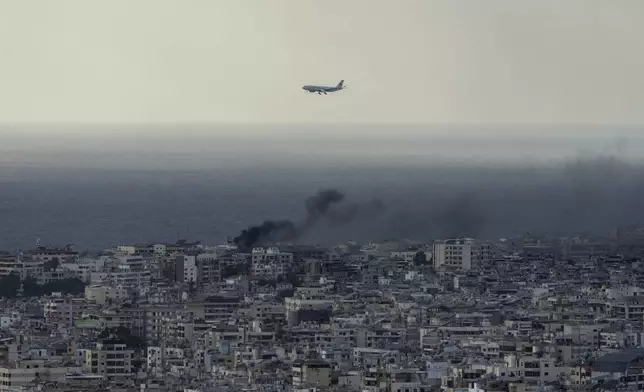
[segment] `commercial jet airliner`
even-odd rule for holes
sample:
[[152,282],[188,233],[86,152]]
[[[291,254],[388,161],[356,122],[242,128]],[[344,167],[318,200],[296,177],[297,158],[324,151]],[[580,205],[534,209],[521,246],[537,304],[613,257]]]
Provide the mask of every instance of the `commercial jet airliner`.
[[306,85],[302,87],[302,88],[308,92],[313,93],[317,92],[319,95],[323,94],[327,95],[328,92],[333,92],[341,90],[345,88],[344,84],[344,80],[342,80],[334,87],[317,86],[311,85]]

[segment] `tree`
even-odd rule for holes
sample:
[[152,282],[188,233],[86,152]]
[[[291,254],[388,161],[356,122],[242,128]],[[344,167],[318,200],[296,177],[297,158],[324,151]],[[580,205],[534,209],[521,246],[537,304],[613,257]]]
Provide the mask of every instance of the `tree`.
[[428,261],[425,252],[422,251],[418,251],[414,256],[413,260],[415,265],[423,265],[428,264]]
[[140,359],[135,359],[133,360],[132,361],[132,366],[134,373],[138,373],[142,368],[145,361],[144,361]]
[[276,298],[278,301],[282,301],[284,299],[289,297],[293,297],[294,293],[295,293],[295,289],[284,289],[286,290],[282,290],[277,293]]
[[35,278],[28,276],[22,281],[18,275],[13,273],[0,279],[0,297],[5,297],[14,298],[18,296],[18,292],[22,286],[22,297],[39,297],[45,295],[49,295],[53,292],[60,292],[64,294],[71,294],[76,295],[84,293],[85,287],[85,283],[81,280],[77,278],[72,278],[53,281],[40,286]]
[[18,290],[20,289],[21,283],[20,277],[16,273],[12,273],[0,279],[0,296],[3,297],[15,298],[18,294]]
[[119,326],[112,328],[105,328],[98,336],[99,339],[115,339],[123,341],[127,347],[136,351],[140,351],[145,349],[145,343],[140,337],[136,336],[131,333],[130,329],[124,326]]
[[22,292],[23,297],[41,297],[44,293],[42,287],[38,284],[36,279],[30,276],[28,276],[23,280],[22,284],[23,290],[23,294]]
[[244,264],[237,264],[235,265],[227,265],[222,271],[222,279],[225,279],[234,276],[241,275],[245,275],[246,273],[246,265]]
[[286,281],[292,285],[294,287],[299,287],[301,284],[301,282],[296,272],[292,271],[289,271],[286,277]]
[[162,276],[170,281],[175,281],[176,277],[176,273],[174,269],[171,267],[165,267],[162,272]]
[[69,294],[76,295],[84,293],[85,289],[85,283],[81,280],[77,278],[67,278],[69,279],[56,280],[42,285],[42,290],[44,294],[50,294],[53,292],[60,292],[64,294]]
[[259,287],[266,286],[270,286],[274,288],[276,287],[277,283],[275,280],[263,279],[261,279],[257,281],[257,286]]
[[56,257],[55,257],[50,260],[44,263],[43,268],[44,266],[45,271],[51,271],[55,270],[59,267],[60,263],[58,258]]

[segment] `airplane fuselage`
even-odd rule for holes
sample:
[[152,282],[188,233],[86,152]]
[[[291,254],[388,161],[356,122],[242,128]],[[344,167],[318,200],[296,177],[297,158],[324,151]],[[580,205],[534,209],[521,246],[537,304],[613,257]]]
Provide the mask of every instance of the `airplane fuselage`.
[[308,86],[303,86],[303,89],[310,92],[332,92],[340,90],[340,88],[334,87],[316,86],[310,85],[306,85]]
[[329,86],[306,85],[301,88],[305,90],[306,91],[312,93],[324,94],[326,95],[327,93],[341,90],[345,87],[343,85],[344,81],[340,81],[338,85],[333,87]]

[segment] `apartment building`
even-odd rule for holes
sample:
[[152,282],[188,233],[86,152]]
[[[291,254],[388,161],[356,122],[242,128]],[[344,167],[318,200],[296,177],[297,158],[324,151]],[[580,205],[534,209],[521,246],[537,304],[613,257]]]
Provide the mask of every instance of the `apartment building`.
[[60,297],[54,297],[45,302],[44,307],[44,311],[45,319],[50,323],[60,323],[64,325],[72,325],[76,319],[80,319],[85,306],[84,298]]
[[133,379],[134,373],[132,362],[134,351],[127,348],[126,343],[116,339],[108,339],[96,344],[96,349],[86,351],[86,367],[91,373],[104,376],[108,381],[125,381]]
[[292,377],[293,387],[313,386],[322,387],[328,387],[331,385],[332,377],[332,368],[329,362],[318,360],[295,360],[292,366]]
[[29,360],[13,361],[0,365],[0,391],[15,391],[25,389],[33,386],[34,381],[64,382],[68,373],[81,373],[81,366],[66,366],[61,363],[55,362],[45,359],[35,359]]
[[491,259],[491,248],[489,244],[479,243],[473,239],[466,238],[464,239],[452,239],[435,242],[433,248],[434,267],[437,269],[443,267],[460,271],[469,270],[483,264]]
[[277,248],[254,248],[252,251],[252,273],[254,276],[269,279],[275,279],[279,276],[285,276],[290,271],[294,258],[292,253],[282,252]]

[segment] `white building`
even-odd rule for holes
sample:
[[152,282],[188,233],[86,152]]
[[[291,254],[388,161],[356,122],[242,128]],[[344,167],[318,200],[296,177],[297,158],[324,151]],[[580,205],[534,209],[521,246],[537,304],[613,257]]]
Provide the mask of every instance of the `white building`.
[[23,258],[19,256],[0,256],[0,277],[5,277],[12,274],[19,276],[23,280],[27,277],[39,278],[44,271],[43,261],[35,260],[27,257]]
[[73,245],[68,245],[63,248],[55,248],[39,247],[26,253],[32,260],[37,261],[43,263],[53,261],[58,261],[59,263],[66,262],[70,262],[74,261],[78,258],[79,252],[74,249]]
[[48,323],[61,323],[65,325],[72,325],[76,319],[80,318],[84,309],[84,298],[59,297],[55,297],[45,302],[44,307],[44,314]]
[[110,300],[118,302],[126,300],[130,298],[130,293],[124,287],[120,286],[115,286],[89,285],[85,287],[85,299],[89,301],[100,305],[104,304]]
[[117,270],[106,272],[91,272],[91,284],[121,286],[127,288],[136,288],[149,287],[151,279],[151,271],[147,270],[137,271],[131,270],[125,265],[121,265]]
[[66,374],[79,373],[83,370],[79,367],[68,367],[46,360],[38,359],[36,360],[24,360],[17,362],[10,362],[0,366],[0,391],[14,391],[33,387],[33,382],[37,379],[42,381],[63,382],[66,380]]
[[276,248],[254,248],[252,251],[252,274],[257,277],[262,277],[268,279],[275,279],[280,275],[285,276],[290,270],[294,258],[293,253],[281,252]]
[[315,386],[318,387],[329,387],[331,384],[332,369],[330,364],[325,361],[319,360],[297,360],[293,362],[292,369],[292,379],[293,387]]
[[184,283],[189,283],[198,284],[200,280],[199,271],[199,267],[197,261],[197,255],[193,254],[187,255],[177,256],[177,265],[176,263],[178,281]]
[[112,340],[97,344],[96,349],[86,351],[86,368],[95,374],[101,375],[111,381],[123,381],[132,380],[134,371],[132,364],[132,359],[134,354],[133,350],[127,348],[126,344],[116,340]]
[[21,321],[22,317],[21,313],[17,311],[8,311],[10,312],[6,312],[0,316],[0,328],[5,329],[10,327]]
[[452,239],[435,242],[433,248],[434,268],[446,267],[458,270],[469,270],[491,259],[490,244],[477,243],[474,239],[465,238],[463,239]]
[[415,259],[418,253],[423,253],[426,259],[426,260],[430,260],[432,256],[431,252],[420,250],[413,251],[396,251],[390,252],[390,259],[400,259],[410,263],[414,262]]
[[109,258],[105,257],[101,257],[97,258],[90,258],[82,259],[77,262],[66,262],[61,264],[61,269],[68,270],[74,272],[76,276],[84,282],[89,282],[91,279],[91,273],[101,271],[104,267]]
[[13,273],[20,274],[20,262],[17,256],[9,255],[0,256],[0,276],[3,277],[7,276]]

